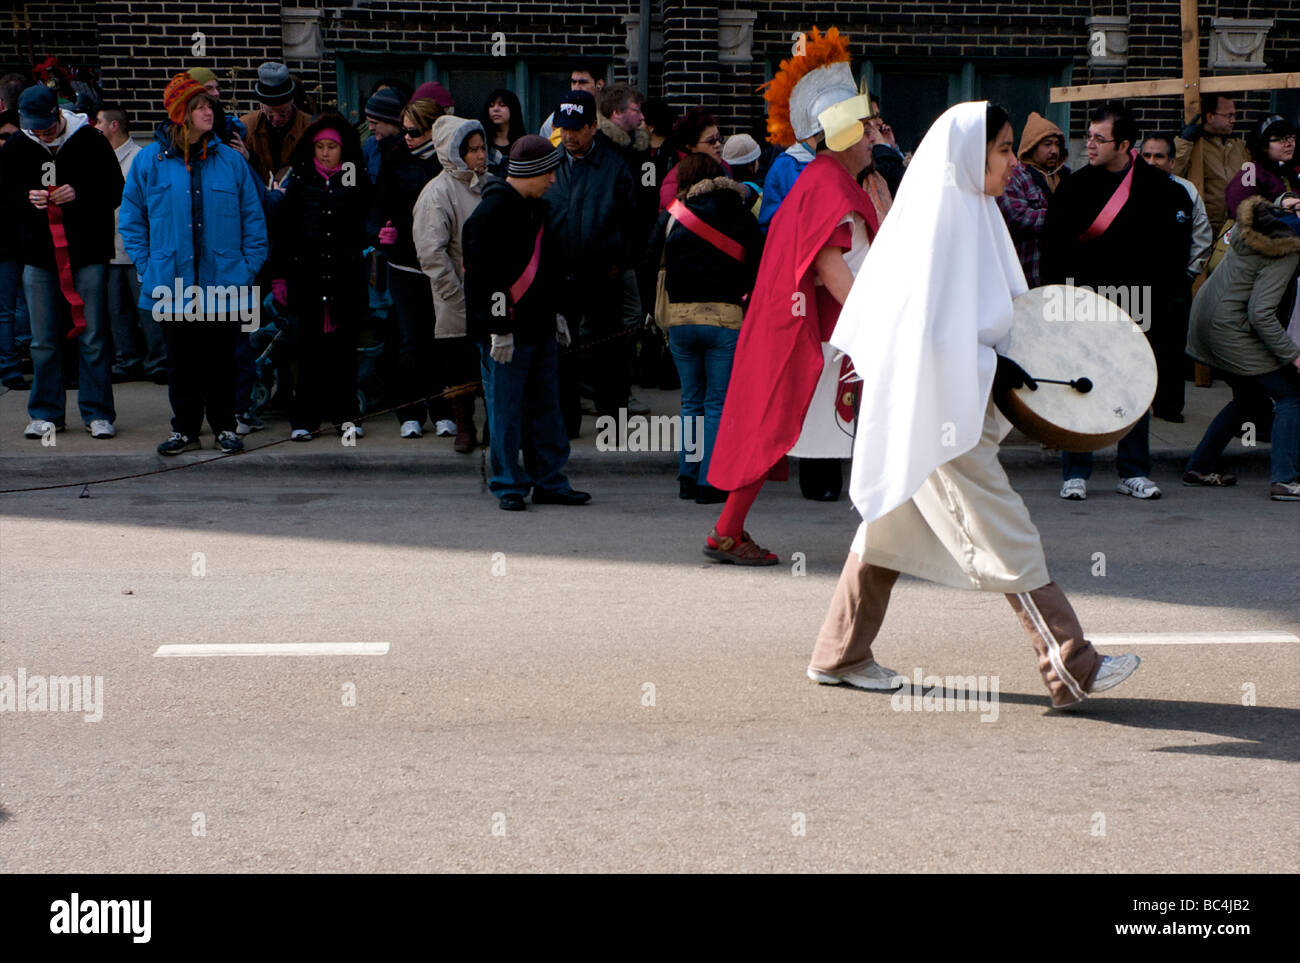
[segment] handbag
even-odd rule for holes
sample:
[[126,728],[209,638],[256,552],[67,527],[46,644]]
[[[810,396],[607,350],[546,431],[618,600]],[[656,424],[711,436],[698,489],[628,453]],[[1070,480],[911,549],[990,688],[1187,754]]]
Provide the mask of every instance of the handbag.
[[668,235],[675,222],[675,218],[670,216],[665,228],[664,239],[656,284],[656,292],[653,317],[656,325],[667,338],[670,302],[666,289],[666,255]]

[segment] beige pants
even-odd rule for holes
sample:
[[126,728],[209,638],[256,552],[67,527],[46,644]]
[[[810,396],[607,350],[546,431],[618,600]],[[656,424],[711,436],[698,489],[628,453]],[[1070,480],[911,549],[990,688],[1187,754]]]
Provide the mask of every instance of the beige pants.
[[[1005,594],[1037,651],[1039,668],[1055,707],[1080,702],[1089,691],[1102,657],[1089,643],[1064,592],[1053,582],[1029,592]],[[811,668],[835,675],[861,666],[873,660],[872,645],[884,619],[892,587],[900,573],[864,562],[850,551],[836,588],[831,606],[816,643],[810,664]]]

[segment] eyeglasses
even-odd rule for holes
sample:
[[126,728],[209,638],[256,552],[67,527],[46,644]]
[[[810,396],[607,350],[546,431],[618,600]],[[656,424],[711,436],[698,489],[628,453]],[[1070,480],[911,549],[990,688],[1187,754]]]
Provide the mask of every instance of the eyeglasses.
[[723,139],[718,135],[714,135],[712,138],[702,139],[697,143],[707,144],[713,146],[719,145],[723,143]]
[[1297,140],[1297,136],[1294,134],[1270,138],[1270,143],[1295,143]]
[[1085,139],[1085,143],[1090,144],[1102,144],[1115,143],[1115,139],[1106,139],[1096,135],[1089,134]]
[[404,127],[403,126],[402,131],[406,136],[413,138],[419,137],[424,132],[418,128]]

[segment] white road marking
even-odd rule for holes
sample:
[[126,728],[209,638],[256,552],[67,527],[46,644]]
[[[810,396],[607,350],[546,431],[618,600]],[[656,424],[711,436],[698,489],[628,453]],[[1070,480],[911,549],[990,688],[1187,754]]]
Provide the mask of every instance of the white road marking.
[[1230,631],[1226,632],[1166,632],[1099,634],[1085,633],[1087,640],[1098,646],[1129,645],[1241,644],[1281,643],[1300,644],[1300,637],[1291,633],[1280,631]]
[[269,656],[323,656],[346,655],[387,655],[390,643],[309,642],[305,643],[267,643],[263,644],[225,643],[203,644],[169,644],[160,646],[154,654],[155,657]]

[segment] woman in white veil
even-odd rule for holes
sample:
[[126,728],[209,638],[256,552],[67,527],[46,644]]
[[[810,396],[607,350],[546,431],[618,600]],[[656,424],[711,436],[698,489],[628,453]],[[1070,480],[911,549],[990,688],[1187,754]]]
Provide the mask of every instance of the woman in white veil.
[[846,300],[830,343],[848,354],[864,383],[849,490],[862,519],[806,673],[816,682],[874,689],[897,689],[903,679],[875,661],[871,649],[900,571],[951,586],[1005,593],[1031,639],[1054,707],[1066,707],[1123,682],[1139,664],[1137,656],[1102,657],[1087,640],[1063,591],[1050,579],[1038,533],[997,459],[998,444],[1010,427],[991,402],[994,380],[1013,388],[1023,383],[1025,373],[994,350],[1010,331],[1013,298],[1028,290],[1014,247],[994,198],[1002,193],[1017,163],[1010,120],[1001,108],[983,101],[954,105],[934,123],[914,155],[895,200]]

